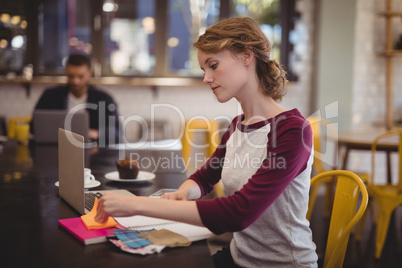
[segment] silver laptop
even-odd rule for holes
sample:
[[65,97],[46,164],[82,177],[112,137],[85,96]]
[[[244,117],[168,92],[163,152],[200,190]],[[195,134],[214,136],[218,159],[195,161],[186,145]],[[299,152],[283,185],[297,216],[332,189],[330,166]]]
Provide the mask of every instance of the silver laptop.
[[106,191],[111,191],[123,194],[132,195],[132,193],[126,190],[115,190],[93,191],[85,191],[84,186],[84,137],[80,135],[61,128],[58,131],[58,144],[59,178],[59,196],[82,215],[88,213],[92,207],[85,204],[86,200],[93,204],[94,195],[102,194]]
[[33,115],[33,122],[34,138],[37,143],[52,143],[57,144],[58,140],[58,129],[60,128],[67,129],[83,136],[85,141],[89,141],[88,137],[89,127],[89,116],[87,112],[81,112],[68,115],[70,114],[65,110],[34,110]]

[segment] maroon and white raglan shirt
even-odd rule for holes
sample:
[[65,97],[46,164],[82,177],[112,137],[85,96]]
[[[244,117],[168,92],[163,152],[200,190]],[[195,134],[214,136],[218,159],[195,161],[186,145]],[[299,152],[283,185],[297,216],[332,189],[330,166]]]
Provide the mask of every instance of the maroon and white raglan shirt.
[[234,119],[223,136],[221,143],[213,155],[202,168],[189,177],[199,185],[202,195],[207,194],[220,179],[223,183],[226,197],[195,201],[203,224],[217,235],[226,232],[234,232],[230,247],[233,258],[237,265],[244,267],[317,267],[317,255],[315,251],[316,247],[312,240],[312,235],[306,215],[308,206],[311,171],[313,160],[313,141],[312,132],[308,121],[304,119],[296,108],[282,113],[272,118],[249,125],[245,125],[241,123],[243,116],[239,116]]

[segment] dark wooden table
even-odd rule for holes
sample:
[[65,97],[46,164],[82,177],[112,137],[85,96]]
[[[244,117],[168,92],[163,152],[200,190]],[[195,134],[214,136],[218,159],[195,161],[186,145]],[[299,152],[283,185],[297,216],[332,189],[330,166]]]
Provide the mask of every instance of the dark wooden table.
[[[1,214],[0,229],[0,267],[154,267],[213,267],[206,240],[193,243],[190,247],[165,249],[162,253],[144,256],[125,253],[108,242],[100,244],[86,246],[58,225],[58,219],[76,217],[80,215],[61,199],[58,195],[58,188],[54,185],[58,179],[57,146],[19,145],[14,141],[7,141],[1,145],[0,154],[0,210]],[[115,170],[115,161],[118,157],[118,150],[102,149],[97,152],[87,152],[86,166],[91,168],[97,180],[101,181],[101,186],[92,189],[111,189],[124,188],[137,195],[143,195],[147,196],[161,188],[177,188],[186,178],[184,163],[175,161],[181,157],[181,151],[156,151],[148,150],[138,151],[139,156],[152,158],[160,161],[158,167],[148,165],[147,170],[155,170],[156,179],[142,183],[124,183],[109,181],[104,178],[104,174]],[[168,161],[173,161],[169,164],[161,161]]]

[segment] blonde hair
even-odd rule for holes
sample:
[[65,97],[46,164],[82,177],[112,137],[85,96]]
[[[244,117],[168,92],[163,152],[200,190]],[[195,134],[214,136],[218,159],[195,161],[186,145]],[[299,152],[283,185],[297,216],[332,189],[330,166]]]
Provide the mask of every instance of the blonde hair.
[[217,53],[226,49],[236,54],[240,53],[248,49],[252,50],[256,59],[256,70],[260,85],[264,94],[271,97],[278,102],[286,93],[284,88],[287,81],[285,72],[278,62],[270,58],[272,47],[271,43],[262,31],[257,23],[253,19],[246,17],[234,17],[220,22],[208,28],[204,34],[200,36],[193,46],[198,49],[206,53]]

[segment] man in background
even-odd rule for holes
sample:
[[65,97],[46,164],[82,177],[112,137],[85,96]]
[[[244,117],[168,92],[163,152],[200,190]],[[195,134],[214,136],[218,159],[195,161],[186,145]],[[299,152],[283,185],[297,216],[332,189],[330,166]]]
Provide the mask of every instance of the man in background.
[[111,96],[89,84],[92,75],[90,58],[81,54],[74,54],[69,56],[67,61],[65,70],[67,78],[67,84],[45,90],[39,99],[34,109],[39,110],[45,109],[52,110],[65,110],[69,111],[76,106],[82,104],[86,104],[86,110],[89,114],[90,128],[88,136],[92,141],[101,141],[101,144],[108,144],[112,142],[119,143],[120,128],[116,103]]

